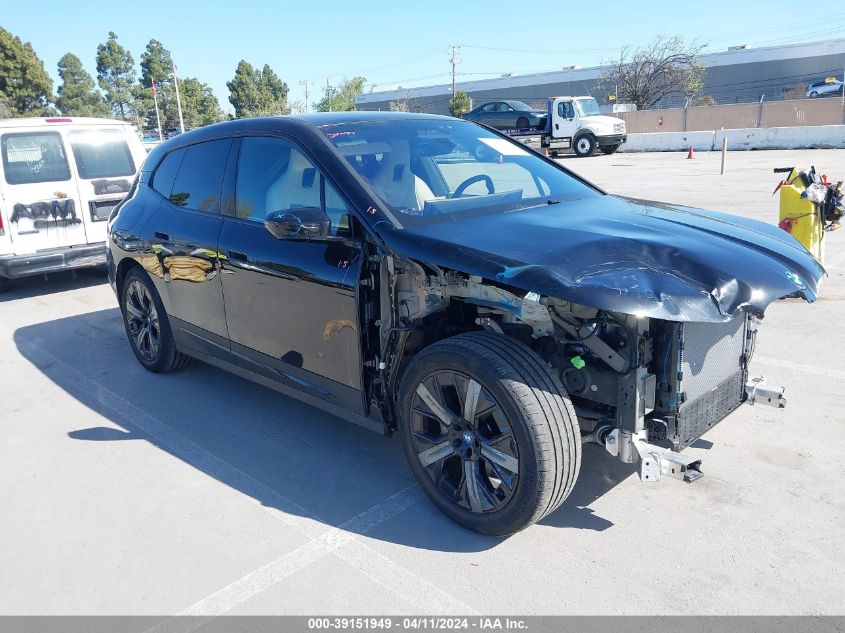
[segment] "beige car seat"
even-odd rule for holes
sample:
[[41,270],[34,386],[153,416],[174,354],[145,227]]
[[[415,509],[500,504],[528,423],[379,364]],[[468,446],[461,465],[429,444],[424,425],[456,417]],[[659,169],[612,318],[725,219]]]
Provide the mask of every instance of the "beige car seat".
[[268,214],[274,211],[306,207],[312,207],[321,208],[320,189],[320,177],[312,163],[303,155],[295,149],[292,149],[288,166],[279,179],[269,187],[266,197],[266,210]]
[[417,210],[422,210],[426,201],[436,199],[435,195],[424,181],[411,172],[410,165],[410,153],[408,141],[400,140],[390,141],[391,151],[385,152],[378,171],[371,179],[372,186],[389,205],[398,209]]

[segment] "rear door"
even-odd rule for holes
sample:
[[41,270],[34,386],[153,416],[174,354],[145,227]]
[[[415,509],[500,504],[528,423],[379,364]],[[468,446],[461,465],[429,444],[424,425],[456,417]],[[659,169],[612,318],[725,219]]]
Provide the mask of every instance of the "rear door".
[[3,184],[3,203],[9,223],[5,229],[11,237],[14,254],[27,254],[59,247],[87,244],[87,238],[78,191],[73,177],[67,145],[59,129],[30,129],[3,131],[0,135],[0,152],[2,156]]
[[82,210],[81,216],[89,243],[105,242],[107,235],[107,220],[114,207],[124,198],[143,159],[134,155],[124,126],[80,126],[68,129],[67,134],[73,160],[73,166],[78,174],[77,190]]

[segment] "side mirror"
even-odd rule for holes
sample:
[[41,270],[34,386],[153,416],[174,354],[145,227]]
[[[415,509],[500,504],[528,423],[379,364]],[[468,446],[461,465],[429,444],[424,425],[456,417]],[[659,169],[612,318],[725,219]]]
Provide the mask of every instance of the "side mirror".
[[265,220],[265,226],[270,233],[278,239],[304,239],[325,237],[330,234],[331,220],[323,210],[315,207],[304,207],[285,211],[276,211],[269,214]]

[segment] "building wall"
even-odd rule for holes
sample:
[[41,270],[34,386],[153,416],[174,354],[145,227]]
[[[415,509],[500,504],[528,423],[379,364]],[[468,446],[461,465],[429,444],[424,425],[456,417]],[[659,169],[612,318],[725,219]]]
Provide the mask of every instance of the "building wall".
[[[700,60],[706,69],[703,94],[713,97],[717,104],[747,103],[798,97],[793,91],[805,89],[807,83],[832,75],[842,78],[845,62],[845,39],[814,43],[721,52],[701,56]],[[608,95],[597,93],[596,85],[603,72],[601,67],[589,68],[459,83],[457,87],[470,95],[475,106],[496,99],[516,99],[535,106],[544,106],[547,96],[592,94],[602,104],[608,103]],[[448,104],[451,97],[451,85],[440,85],[405,90],[363,94],[357,98],[357,110],[389,110],[391,102],[406,101],[412,111],[448,114]],[[684,107],[684,98],[678,95],[662,100],[658,108]]]

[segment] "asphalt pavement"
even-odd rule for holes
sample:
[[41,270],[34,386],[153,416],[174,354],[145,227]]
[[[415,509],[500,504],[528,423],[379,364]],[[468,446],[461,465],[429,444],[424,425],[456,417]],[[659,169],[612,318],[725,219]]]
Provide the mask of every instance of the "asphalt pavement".
[[[200,363],[168,376],[146,373],[131,355],[113,293],[99,270],[16,282],[0,303],[0,614],[840,614],[845,611],[843,531],[845,520],[843,385],[845,381],[845,233],[828,236],[829,277],[816,304],[787,299],[771,306],[761,327],[753,370],[788,388],[786,410],[745,406],[687,450],[702,459],[703,478],[690,486],[670,479],[647,485],[598,447],[586,446],[579,483],[563,507],[537,525],[506,539],[485,538],[454,525],[424,498],[405,464],[398,440],[363,430],[260,386]],[[729,152],[726,175],[719,176],[719,153],[622,154],[561,162],[613,193],[730,211],[777,223],[774,167],[813,164],[836,180],[845,177],[845,151]]]

